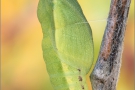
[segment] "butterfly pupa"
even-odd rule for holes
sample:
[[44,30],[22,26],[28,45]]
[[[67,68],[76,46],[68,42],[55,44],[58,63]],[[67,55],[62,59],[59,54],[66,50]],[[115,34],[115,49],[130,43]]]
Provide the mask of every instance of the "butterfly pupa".
[[50,80],[53,86],[54,90],[88,90],[88,87],[86,83],[86,75],[89,71],[92,65],[93,59],[93,43],[92,32],[89,23],[81,23],[83,22],[87,22],[86,18],[85,17],[77,0],[39,0],[37,15],[39,20],[41,24],[43,34],[42,47],[43,53],[43,57],[45,61],[47,70],[50,77]]

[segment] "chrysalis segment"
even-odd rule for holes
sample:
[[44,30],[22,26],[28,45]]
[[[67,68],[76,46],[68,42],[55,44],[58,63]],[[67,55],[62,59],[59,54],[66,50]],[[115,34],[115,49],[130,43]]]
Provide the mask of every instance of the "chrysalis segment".
[[93,47],[92,34],[91,29],[88,23],[84,23],[82,22],[87,22],[77,1],[75,0],[40,0],[39,2],[37,15],[39,20],[41,24],[43,34],[42,47],[43,53],[43,57],[45,61],[47,70],[50,77],[50,80],[53,86],[54,90],[88,90],[88,88],[86,82],[86,75],[89,71],[91,67],[93,60]]
[[[77,68],[81,68],[84,69],[86,74],[89,72],[91,64],[92,64],[93,60],[93,47],[92,34],[91,29],[88,23],[83,23],[87,21],[84,16],[79,5],[76,0],[57,0],[54,4],[54,12],[55,30],[55,36],[56,46],[58,50],[59,57],[62,58],[60,59],[65,61],[62,61]],[[76,63],[77,61],[77,65]]]

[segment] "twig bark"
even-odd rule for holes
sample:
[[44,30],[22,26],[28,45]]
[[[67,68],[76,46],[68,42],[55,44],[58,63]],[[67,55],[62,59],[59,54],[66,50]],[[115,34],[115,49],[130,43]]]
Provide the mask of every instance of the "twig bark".
[[100,52],[98,58],[98,59],[91,75],[90,76],[91,81],[93,89],[94,90],[116,90],[116,87],[120,70],[121,64],[121,59],[123,48],[123,43],[125,32],[127,19],[128,17],[129,9],[131,1],[132,0],[112,0],[111,2],[109,16],[108,15],[108,20],[106,28],[102,42],[101,49],[100,47]]

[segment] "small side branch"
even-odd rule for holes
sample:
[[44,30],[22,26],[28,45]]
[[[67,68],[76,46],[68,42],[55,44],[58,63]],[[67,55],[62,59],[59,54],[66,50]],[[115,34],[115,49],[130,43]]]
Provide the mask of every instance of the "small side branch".
[[120,70],[121,64],[121,59],[123,48],[123,43],[125,32],[127,19],[128,17],[129,9],[131,1],[132,0],[112,0],[111,3],[110,10],[108,18],[108,20],[106,28],[102,42],[102,44],[100,50],[100,51],[97,62],[93,71],[90,77],[92,84],[93,90],[116,90],[116,87]]

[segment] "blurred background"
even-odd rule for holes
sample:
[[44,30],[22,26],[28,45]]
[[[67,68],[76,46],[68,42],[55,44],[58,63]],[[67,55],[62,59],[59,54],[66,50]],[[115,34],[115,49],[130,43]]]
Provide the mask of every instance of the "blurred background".
[[[44,61],[43,58],[41,45],[42,37],[43,37],[41,27],[39,22],[37,18],[37,10],[38,0],[1,0],[1,8],[2,6],[1,15],[1,19],[2,23],[1,28],[1,44],[2,48],[1,49],[2,53],[1,58],[1,90],[53,90],[53,89],[50,83],[48,74],[46,70],[46,66]],[[121,70],[117,87],[117,90],[134,90],[134,15],[134,0],[132,0],[129,15],[125,37],[124,43],[124,47],[122,61]],[[110,1],[112,0],[78,0],[81,6],[86,17],[90,24],[92,29],[94,42],[95,54],[94,60],[96,61],[98,55],[101,42],[106,25],[108,15],[110,6]],[[88,76],[87,79],[89,86],[89,90],[92,90],[91,87]],[[94,61],[93,65],[94,67],[95,63]]]

